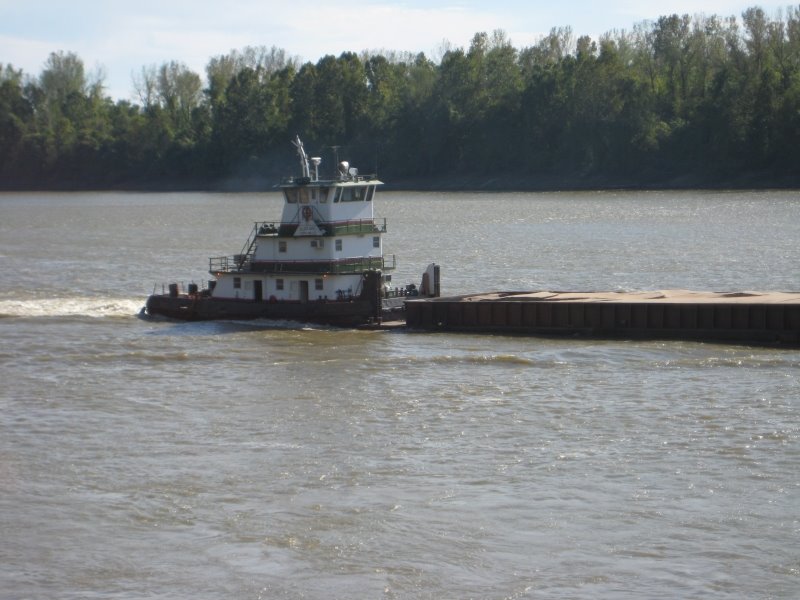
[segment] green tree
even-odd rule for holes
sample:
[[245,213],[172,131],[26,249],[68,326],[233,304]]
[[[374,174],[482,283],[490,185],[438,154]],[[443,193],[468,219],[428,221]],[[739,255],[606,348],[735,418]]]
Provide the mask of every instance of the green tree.
[[159,67],[157,83],[157,93],[160,104],[167,113],[177,135],[191,141],[192,115],[193,111],[199,107],[202,99],[202,84],[198,74],[189,70],[184,64],[172,61]]
[[521,153],[522,141],[519,125],[523,86],[522,74],[518,62],[518,53],[503,31],[497,29],[491,36],[483,62],[483,70],[480,79],[485,90],[483,100],[484,124],[479,142],[482,146],[482,170],[492,172],[521,168],[523,160]]
[[232,78],[224,93],[225,101],[218,108],[214,122],[214,138],[217,142],[222,166],[229,168],[234,166],[238,169],[245,168],[249,171],[257,168],[272,148],[289,137],[290,100],[289,91],[294,74],[293,67],[289,66],[265,79],[260,67],[255,69],[245,67]]
[[396,115],[389,130],[379,135],[386,136],[393,142],[384,147],[382,153],[382,162],[387,164],[391,174],[418,176],[426,176],[436,171],[440,167],[437,163],[438,156],[432,134],[432,116],[434,109],[434,91],[437,85],[438,75],[436,65],[422,53],[396,64],[399,88],[395,94],[399,96]]
[[0,63],[0,181],[20,178],[20,171],[26,168],[23,158],[25,154],[24,139],[31,125],[33,114],[33,108],[23,94],[23,70],[15,70],[11,64],[4,66]]
[[366,112],[371,126],[370,135],[379,134],[395,126],[393,120],[396,116],[399,109],[402,85],[401,80],[403,73],[402,68],[390,63],[386,57],[382,55],[368,57],[364,63],[364,69],[367,81],[367,97]]
[[467,140],[470,122],[477,115],[470,114],[471,89],[473,81],[471,70],[471,62],[465,52],[459,48],[445,53],[440,64],[438,77],[435,83],[430,109],[430,125],[427,137],[433,163],[440,172],[457,172],[469,169],[466,153],[468,149]]
[[74,53],[57,52],[50,55],[38,80],[27,85],[24,92],[33,109],[34,117],[30,135],[26,138],[30,156],[36,156],[34,169],[43,177],[70,185],[83,185],[96,186],[105,178],[106,148],[111,142],[111,132],[108,117],[108,104],[102,94],[103,90],[102,79],[100,75],[91,80],[86,76],[82,60]]
[[299,70],[290,85],[289,92],[291,107],[291,120],[290,125],[293,131],[303,136],[312,142],[322,138],[322,117],[320,109],[316,101],[316,91],[318,84],[318,75],[316,66],[311,63],[305,63]]

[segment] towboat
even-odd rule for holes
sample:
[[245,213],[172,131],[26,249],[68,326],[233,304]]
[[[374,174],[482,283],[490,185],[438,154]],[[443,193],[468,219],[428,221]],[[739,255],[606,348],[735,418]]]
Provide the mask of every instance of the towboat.
[[411,284],[400,289],[391,286],[391,272],[396,267],[394,255],[383,255],[383,237],[388,223],[374,216],[373,208],[378,189],[383,183],[374,175],[362,175],[346,161],[338,162],[335,174],[327,180],[319,177],[321,158],[308,156],[298,135],[292,142],[299,156],[300,175],[284,179],[279,185],[284,203],[280,222],[256,222],[239,254],[209,258],[209,272],[213,277],[203,289],[193,283],[183,289],[176,283],[170,283],[148,297],[145,309],[147,315],[190,321],[226,319],[271,319],[336,325],[348,327],[379,323],[384,319],[397,317],[408,297],[431,297],[439,295],[439,267],[433,263],[427,267],[419,287]]

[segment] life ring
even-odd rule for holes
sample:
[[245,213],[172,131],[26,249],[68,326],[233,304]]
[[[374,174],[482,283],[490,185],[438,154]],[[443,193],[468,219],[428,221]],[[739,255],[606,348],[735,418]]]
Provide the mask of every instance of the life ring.
[[304,206],[302,212],[303,217],[306,221],[310,221],[313,215],[312,208],[308,206]]

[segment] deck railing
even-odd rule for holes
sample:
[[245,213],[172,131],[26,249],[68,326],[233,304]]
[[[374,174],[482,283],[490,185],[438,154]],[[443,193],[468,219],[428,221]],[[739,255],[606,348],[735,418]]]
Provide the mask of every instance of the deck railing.
[[323,224],[320,228],[327,228],[328,235],[358,234],[379,233],[386,233],[387,229],[387,220],[384,218],[381,223],[379,219],[357,220],[327,224]]
[[396,268],[396,258],[394,254],[380,257],[360,257],[326,261],[314,260],[274,261],[253,261],[251,257],[243,257],[239,255],[209,258],[209,272],[213,274],[234,272],[241,273],[283,273],[287,274],[296,273],[321,273],[338,274],[357,273],[369,270],[377,270],[388,271]]

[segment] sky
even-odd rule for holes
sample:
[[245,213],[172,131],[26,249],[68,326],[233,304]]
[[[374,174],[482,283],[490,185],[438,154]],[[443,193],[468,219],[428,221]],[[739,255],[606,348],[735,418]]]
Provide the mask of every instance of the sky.
[[672,14],[739,16],[749,7],[759,6],[774,19],[782,8],[797,5],[790,2],[740,2],[736,0],[561,0],[359,0],[355,2],[328,0],[74,0],[0,0],[0,64],[10,64],[32,76],[39,76],[50,53],[60,51],[76,53],[83,61],[88,74],[103,77],[107,94],[116,100],[135,100],[133,79],[143,68],[176,60],[204,77],[208,59],[250,46],[282,47],[289,56],[313,62],[328,54],[338,56],[344,51],[382,50],[422,52],[436,61],[445,47],[468,48],[474,33],[503,30],[516,48],[531,46],[554,27],[570,26],[575,36],[588,35],[595,39],[612,30],[631,30],[635,24]]

